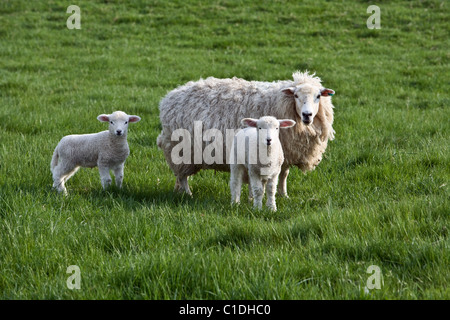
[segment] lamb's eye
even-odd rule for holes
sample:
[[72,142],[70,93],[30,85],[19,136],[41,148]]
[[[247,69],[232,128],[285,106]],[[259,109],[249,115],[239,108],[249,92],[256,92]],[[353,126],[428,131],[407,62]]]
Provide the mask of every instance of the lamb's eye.
[[114,124],[114,122],[112,121],[109,122],[112,124]]
[[298,95],[297,94],[293,95],[296,97],[294,98],[298,98]]
[[129,122],[127,121],[124,123],[127,124]]
[[260,130],[261,130],[261,127],[257,128]]
[[320,94],[315,98],[320,99]]

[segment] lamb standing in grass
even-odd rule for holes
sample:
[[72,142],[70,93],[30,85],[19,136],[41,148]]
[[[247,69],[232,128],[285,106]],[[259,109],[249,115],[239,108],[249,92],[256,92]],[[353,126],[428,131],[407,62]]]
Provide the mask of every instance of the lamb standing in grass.
[[140,117],[133,115],[128,115],[121,111],[117,111],[109,115],[103,114],[98,116],[97,119],[102,122],[109,122],[109,129],[98,133],[77,135],[69,135],[62,138],[55,149],[51,163],[51,170],[54,182],[53,187],[67,195],[65,184],[69,178],[75,174],[79,167],[85,167],[92,168],[98,166],[103,190],[110,186],[112,180],[109,171],[113,170],[116,181],[116,185],[121,189],[124,172],[124,164],[129,154],[129,147],[127,141],[128,123],[140,121]]
[[254,208],[261,209],[266,183],[267,185],[267,206],[272,210],[276,211],[275,195],[278,183],[278,179],[284,159],[283,149],[279,137],[279,128],[289,128],[294,126],[296,122],[292,120],[279,120],[270,116],[264,116],[259,119],[245,118],[241,120],[241,124],[247,127],[237,133],[232,144],[230,158],[230,187],[232,199],[232,203],[240,203],[240,198],[241,188],[246,171],[248,172],[249,182],[249,192],[254,196]]

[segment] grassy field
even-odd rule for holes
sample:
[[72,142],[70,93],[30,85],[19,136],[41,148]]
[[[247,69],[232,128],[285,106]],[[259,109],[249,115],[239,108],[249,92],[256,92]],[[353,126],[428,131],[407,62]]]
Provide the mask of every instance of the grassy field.
[[[241,1],[25,1],[1,0],[0,5],[0,299],[450,299],[450,287],[449,118],[449,5],[443,1]],[[334,89],[336,139],[329,144],[324,160],[316,170],[305,175],[293,168],[288,183],[290,199],[277,199],[278,212],[255,211],[246,203],[231,208],[227,173],[201,172],[190,181],[193,198],[173,193],[174,177],[155,142],[160,130],[157,105],[162,97],[176,86],[201,77],[236,77],[265,81],[291,78],[293,71],[306,69],[318,73],[326,87]],[[128,139],[131,151],[125,167],[124,188],[102,191],[97,169],[81,169],[68,183],[68,198],[53,192],[49,165],[54,147],[64,134],[97,132],[107,128],[95,118],[116,109],[141,116],[142,121],[130,127]],[[81,10],[81,30],[69,30],[66,26],[68,4],[77,4]],[[365,272],[371,264],[379,267],[383,276],[382,288],[364,291],[370,273]],[[381,10],[381,30],[369,30],[366,25],[368,5],[377,4]],[[66,268],[76,264],[81,270],[81,290],[68,290]]]

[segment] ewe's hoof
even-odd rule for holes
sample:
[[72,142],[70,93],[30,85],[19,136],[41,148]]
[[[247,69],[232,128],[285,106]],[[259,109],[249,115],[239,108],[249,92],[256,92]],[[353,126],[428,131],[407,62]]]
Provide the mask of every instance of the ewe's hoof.
[[175,187],[174,192],[180,193],[181,194],[185,194],[191,197],[193,197],[193,195],[191,191],[189,190],[187,190],[180,188]]

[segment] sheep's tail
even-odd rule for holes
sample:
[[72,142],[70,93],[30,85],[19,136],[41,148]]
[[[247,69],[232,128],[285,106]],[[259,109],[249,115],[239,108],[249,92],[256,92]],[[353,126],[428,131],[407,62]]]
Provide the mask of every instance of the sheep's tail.
[[53,173],[53,169],[57,166],[59,157],[58,148],[56,148],[53,154],[51,162],[51,170]]
[[157,138],[157,146],[161,149],[163,149],[162,145],[162,141],[163,137],[161,136],[163,136],[163,132],[161,132],[161,133]]

